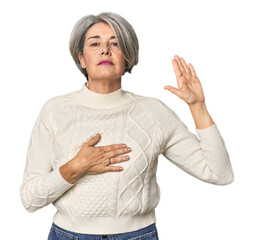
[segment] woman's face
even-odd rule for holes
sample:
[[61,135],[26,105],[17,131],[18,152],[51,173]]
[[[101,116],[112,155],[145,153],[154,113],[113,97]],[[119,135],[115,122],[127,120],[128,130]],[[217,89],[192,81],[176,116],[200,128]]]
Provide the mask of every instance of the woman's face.
[[[93,25],[87,32],[84,44],[83,53],[83,57],[79,52],[79,59],[82,67],[85,67],[87,71],[89,80],[107,79],[112,80],[121,78],[125,70],[125,60],[121,51],[118,45],[117,39],[113,32],[111,28],[108,24],[100,22]],[[102,61],[109,61],[113,64],[98,64]]]

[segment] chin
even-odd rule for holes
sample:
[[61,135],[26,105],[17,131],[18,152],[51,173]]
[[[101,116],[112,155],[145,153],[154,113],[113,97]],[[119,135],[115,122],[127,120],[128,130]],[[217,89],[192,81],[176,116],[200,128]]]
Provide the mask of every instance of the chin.
[[113,74],[108,73],[106,74],[107,73],[103,74],[97,75],[93,77],[90,78],[95,79],[117,79],[121,78],[122,75],[118,74],[119,75]]

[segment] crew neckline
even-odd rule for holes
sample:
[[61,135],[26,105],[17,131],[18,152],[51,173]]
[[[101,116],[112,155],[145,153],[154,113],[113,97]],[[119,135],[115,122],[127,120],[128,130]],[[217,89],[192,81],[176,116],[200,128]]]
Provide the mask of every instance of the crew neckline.
[[104,94],[95,92],[91,90],[88,88],[89,84],[89,82],[85,82],[80,90],[80,95],[82,102],[85,105],[91,108],[107,109],[117,107],[127,103],[131,101],[126,91],[123,90],[122,87],[113,92]]

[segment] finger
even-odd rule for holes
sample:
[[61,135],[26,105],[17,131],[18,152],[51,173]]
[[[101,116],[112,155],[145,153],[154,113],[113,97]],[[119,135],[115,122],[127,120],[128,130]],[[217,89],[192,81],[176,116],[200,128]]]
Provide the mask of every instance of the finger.
[[107,170],[104,172],[109,171],[109,172],[122,171],[123,169],[123,167],[119,166],[112,166],[108,165],[110,166],[105,166],[105,170]]
[[183,93],[179,90],[178,89],[171,86],[165,86],[164,88],[169,90],[171,92],[177,96],[182,99],[183,97]]
[[111,165],[112,164],[114,164],[126,161],[130,159],[131,158],[127,155],[123,156],[119,157],[121,156],[115,157],[110,158]]
[[103,146],[97,147],[99,148],[105,152],[108,152],[113,151],[119,149],[125,148],[127,147],[126,144],[111,144],[113,145]]
[[118,149],[114,151],[108,152],[107,154],[107,158],[111,157],[110,158],[125,154],[130,152],[133,150],[130,148],[121,148],[123,149]]
[[182,74],[185,73],[185,70],[178,55],[175,55],[174,58],[175,58],[182,73]]
[[189,68],[186,63],[184,59],[181,57],[180,60],[184,68],[186,73],[189,74],[191,73]]
[[191,73],[193,76],[197,76],[194,68],[192,64],[190,62],[189,64],[191,72]]
[[105,158],[110,158],[125,154],[130,152],[133,150],[130,148],[121,148],[123,149],[118,149],[113,151],[109,151],[109,152],[103,154],[102,157]]
[[174,69],[175,74],[177,78],[178,79],[181,75],[182,77],[182,73],[176,60],[174,59],[173,58],[172,62]]
[[97,142],[98,144],[98,142],[100,139],[100,134],[98,134],[94,136],[84,143],[82,145],[86,144],[88,146],[94,146]]

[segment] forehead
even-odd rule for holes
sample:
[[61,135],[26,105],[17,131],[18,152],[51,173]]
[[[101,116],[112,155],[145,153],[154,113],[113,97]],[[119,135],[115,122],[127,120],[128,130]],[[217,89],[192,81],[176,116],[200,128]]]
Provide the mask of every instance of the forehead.
[[109,25],[106,23],[100,22],[95,24],[89,28],[86,35],[86,39],[92,36],[96,36],[97,35],[102,37],[103,36],[113,36],[115,35],[113,31]]

